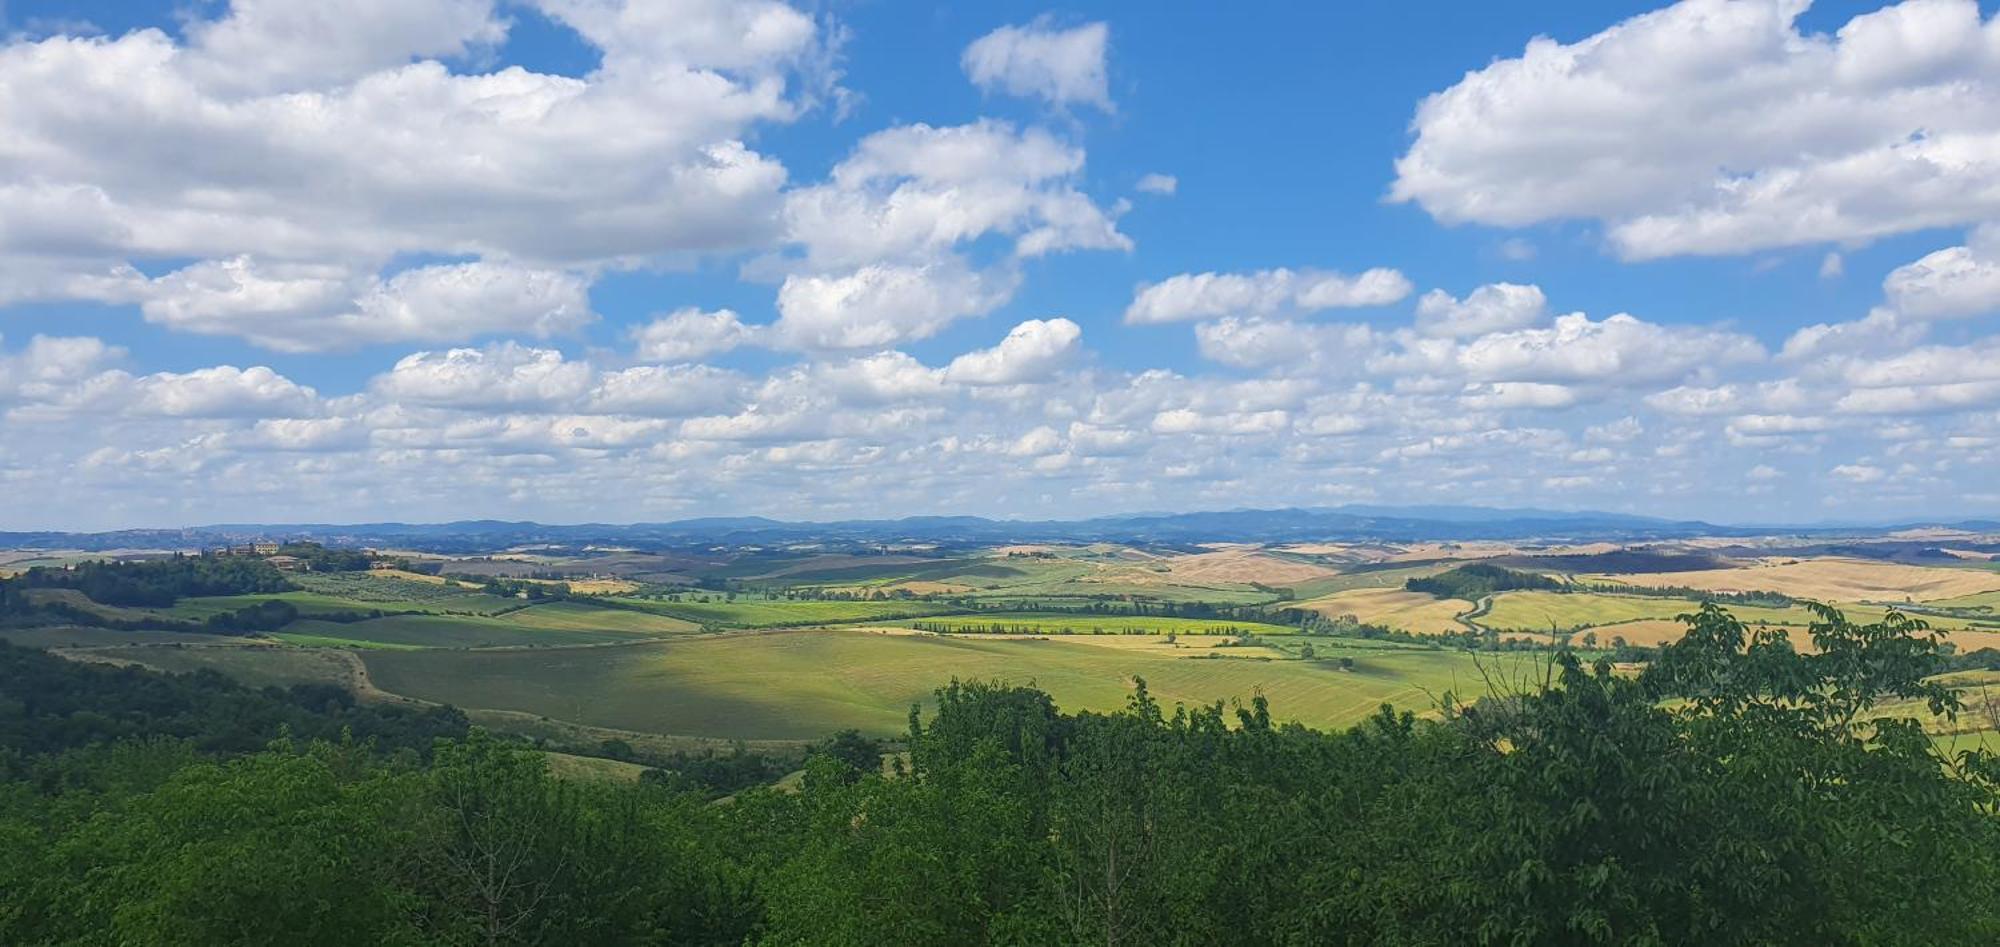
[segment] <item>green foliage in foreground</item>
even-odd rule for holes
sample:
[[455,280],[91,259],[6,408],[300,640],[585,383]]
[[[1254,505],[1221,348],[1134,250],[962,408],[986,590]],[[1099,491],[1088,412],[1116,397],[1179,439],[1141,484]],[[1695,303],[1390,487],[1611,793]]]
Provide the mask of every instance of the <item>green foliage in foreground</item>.
[[1936,639],[1906,620],[1856,628],[1828,612],[1813,630],[1820,653],[1805,656],[1709,607],[1652,671],[1631,679],[1560,657],[1553,686],[1455,709],[1436,722],[1388,711],[1344,733],[1275,726],[1261,701],[1229,718],[1220,706],[1166,711],[1141,687],[1122,713],[1065,715],[1035,689],[952,683],[929,720],[911,720],[907,771],[888,778],[864,771],[866,749],[814,757],[796,794],[753,789],[720,806],[663,782],[576,784],[550,778],[539,758],[483,735],[442,742],[431,761],[371,754],[357,744],[289,744],[229,760],[195,760],[154,743],[102,745],[42,760],[69,778],[0,785],[0,943],[1340,944],[1986,944],[2000,934],[2000,764],[1981,754],[1943,762],[1912,721],[1868,720],[1883,701],[1953,702],[1924,676],[1936,666]]

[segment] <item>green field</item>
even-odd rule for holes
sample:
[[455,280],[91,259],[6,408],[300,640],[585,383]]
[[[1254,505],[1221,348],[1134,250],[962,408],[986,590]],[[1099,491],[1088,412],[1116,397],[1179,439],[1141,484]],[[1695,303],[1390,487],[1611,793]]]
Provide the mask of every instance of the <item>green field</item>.
[[953,608],[944,604],[916,601],[826,601],[740,598],[733,602],[723,601],[718,597],[708,602],[618,598],[613,601],[652,613],[681,619],[703,625],[744,628],[779,627],[863,622],[927,616],[951,612]]
[[[1552,627],[1559,632],[1646,619],[1668,619],[1698,610],[1699,603],[1690,599],[1622,595],[1606,593],[1526,590],[1501,593],[1493,597],[1489,612],[1473,619],[1482,626],[1508,631],[1549,632]],[[1804,606],[1781,608],[1726,604],[1722,607],[1744,622],[1796,625],[1807,625],[1816,619]],[[1878,621],[1886,609],[1842,605],[1848,617],[1856,621]]]
[[[1432,707],[1435,693],[1475,690],[1481,679],[1472,656],[1452,651],[1384,649],[1362,656],[1351,673],[1321,662],[1192,656],[1215,651],[1138,650],[1092,643],[1091,639],[1021,639],[916,635],[847,630],[702,637],[621,647],[511,651],[364,652],[362,656],[376,685],[391,692],[464,706],[512,710],[596,726],[720,738],[811,739],[848,726],[881,736],[902,731],[911,704],[928,701],[934,689],[951,679],[997,679],[1044,688],[1066,709],[1112,710],[1124,706],[1134,675],[1143,676],[1161,703],[1204,703],[1266,695],[1276,717],[1323,727],[1347,724],[1371,714],[1384,701],[1421,712]],[[1532,657],[1485,657],[1488,666],[1521,667]]]
[[911,622],[927,630],[958,634],[1138,634],[1161,635],[1170,633],[1196,635],[1258,634],[1286,634],[1298,631],[1294,626],[1234,620],[1107,614],[1061,615],[1022,613],[979,613],[928,618]]
[[167,672],[188,672],[204,668],[214,669],[252,687],[283,686],[300,683],[328,683],[347,687],[352,681],[353,665],[345,652],[272,646],[228,645],[206,647],[140,646],[95,649],[88,653],[91,658],[120,663],[135,663]]
[[304,615],[383,612],[421,612],[441,614],[492,615],[522,608],[526,603],[521,600],[460,591],[452,596],[422,600],[410,600],[382,598],[358,599],[312,591],[290,591],[278,593],[191,597],[181,599],[170,608],[143,610],[164,617],[201,621],[212,615],[235,610],[267,600],[289,601]]
[[119,646],[138,644],[242,644],[244,639],[227,636],[175,631],[130,631],[107,628],[78,626],[42,626],[27,628],[0,628],[0,638],[23,647],[48,648],[81,648]]
[[1985,610],[2000,614],[2000,591],[1992,591],[1924,603],[1933,607]]
[[1158,582],[1143,558],[1126,559],[1088,554],[1045,557],[986,557],[946,560],[936,564],[857,566],[839,570],[793,572],[784,578],[803,587],[863,592],[910,583],[925,591],[951,590],[953,595],[1024,610],[1120,600],[1230,604],[1262,604],[1277,600],[1276,593],[1247,584],[1169,581],[1162,571]]
[[629,609],[597,606],[588,600],[542,603],[508,613],[501,617],[510,624],[555,631],[615,632],[650,636],[681,634],[700,631],[700,626],[696,623],[667,615]]
[[353,646],[387,645],[438,648],[484,648],[595,644],[682,633],[690,629],[686,623],[659,616],[561,603],[531,607],[499,616],[427,615],[400,615],[354,622],[334,622],[304,619],[288,625],[274,637],[296,644]]

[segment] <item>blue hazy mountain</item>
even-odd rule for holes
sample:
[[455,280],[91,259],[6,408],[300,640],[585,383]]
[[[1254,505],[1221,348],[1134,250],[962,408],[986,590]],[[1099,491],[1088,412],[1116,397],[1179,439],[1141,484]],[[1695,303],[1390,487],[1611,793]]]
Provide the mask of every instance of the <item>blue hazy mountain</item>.
[[[654,523],[544,524],[526,521],[472,520],[440,523],[286,524],[219,524],[168,530],[146,529],[83,533],[53,532],[0,532],[0,546],[19,548],[197,548],[258,539],[306,539],[332,544],[464,553],[543,545],[571,548],[598,546],[669,549],[814,543],[963,545],[1024,542],[1108,542],[1182,545],[1200,542],[1233,542],[1507,540],[1644,542],[1704,536],[1747,536],[1783,533],[1829,537],[1879,532],[1888,527],[1735,526],[1616,513],[1446,505],[1356,506],[1129,514],[1074,520],[1007,520],[970,516],[916,516],[894,520],[794,521],[757,516],[709,517]],[[1991,523],[1915,523],[1983,529]]]

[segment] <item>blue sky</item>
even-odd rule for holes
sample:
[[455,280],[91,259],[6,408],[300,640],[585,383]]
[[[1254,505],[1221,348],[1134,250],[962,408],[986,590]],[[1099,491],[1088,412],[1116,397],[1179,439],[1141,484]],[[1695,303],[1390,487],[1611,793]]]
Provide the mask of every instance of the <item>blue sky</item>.
[[[1588,507],[1738,521],[1969,517],[1999,512],[2000,374],[1991,369],[1999,271],[2000,52],[1991,10],[1968,2],[1606,4],[1110,5],[438,0],[133,4],[5,1],[0,72],[0,229],[0,477],[23,488],[0,500],[0,527],[171,525],[223,519],[655,519],[734,512],[803,518],[967,512],[1017,517],[1367,501]],[[730,180],[705,178],[726,145]]]

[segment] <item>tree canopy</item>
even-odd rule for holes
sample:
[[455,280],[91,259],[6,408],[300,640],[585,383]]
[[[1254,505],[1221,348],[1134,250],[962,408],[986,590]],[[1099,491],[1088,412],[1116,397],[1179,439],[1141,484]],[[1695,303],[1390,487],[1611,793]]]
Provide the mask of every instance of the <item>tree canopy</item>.
[[[429,757],[410,751],[421,717],[369,732],[356,707],[292,692],[245,692],[211,680],[77,667],[17,649],[0,650],[10,779],[0,789],[0,942],[880,944],[1988,944],[2000,937],[2000,764],[1977,751],[1947,758],[1898,707],[1955,712],[1956,697],[1929,676],[1940,667],[1937,637],[1910,618],[1858,626],[1822,610],[1807,653],[1709,607],[1641,674],[1557,653],[1540,682],[1419,716],[1389,708],[1341,733],[1278,724],[1262,697],[1241,706],[1162,707],[1140,681],[1121,713],[1065,713],[1036,688],[953,681],[918,713],[887,768],[870,765],[878,749],[856,733],[828,740],[789,788],[749,788],[719,801],[675,778],[588,784],[552,778],[536,751],[476,730],[439,735]],[[270,742],[250,753],[232,702],[271,703],[256,729]]]

